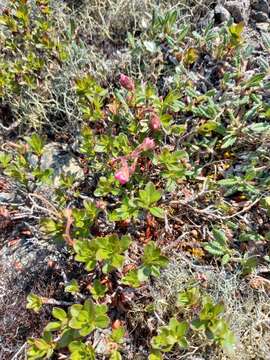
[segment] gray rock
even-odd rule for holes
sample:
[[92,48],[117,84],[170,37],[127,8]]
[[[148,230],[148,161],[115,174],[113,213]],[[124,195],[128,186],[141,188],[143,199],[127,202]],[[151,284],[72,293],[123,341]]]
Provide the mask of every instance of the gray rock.
[[[16,244],[9,243],[0,248],[0,287],[1,291],[0,302],[0,359],[11,359],[11,352],[16,351],[18,343],[18,348],[22,346],[21,339],[23,340],[24,336],[29,337],[34,333],[36,324],[31,321],[27,314],[29,313],[26,309],[26,296],[31,292],[41,294],[46,297],[47,295],[52,296],[52,290],[57,291],[61,288],[52,275],[52,270],[49,266],[50,262],[57,264],[63,263],[61,252],[57,252],[53,246],[49,246],[47,240],[41,244],[41,239],[18,239],[20,234],[14,231],[15,241],[13,236],[9,236],[10,229],[4,239],[4,243],[8,239],[13,240]],[[2,235],[0,230],[0,241],[3,234]],[[1,240],[0,245],[2,246],[3,242]],[[17,335],[21,333],[23,337]],[[9,349],[9,355],[6,354]],[[41,316],[40,321],[43,321]]]
[[252,9],[256,10],[260,12],[265,12],[263,13],[269,14],[270,10],[270,6],[268,0],[251,0],[251,5]]
[[249,19],[250,11],[250,0],[227,0],[229,1],[225,1],[224,6],[230,13],[236,23],[243,22],[248,23]]
[[10,204],[15,205],[21,205],[23,204],[23,200],[22,195],[17,186],[15,182],[11,179],[3,175],[2,177],[0,174],[0,206],[3,205]]
[[198,28],[203,28],[207,27],[211,22],[212,24],[215,18],[215,13],[214,8],[213,10],[209,10],[206,15],[201,18],[198,23]]
[[6,192],[0,192],[0,203],[13,203],[15,200],[15,193],[11,192],[12,193]]
[[62,174],[69,174],[74,175],[76,180],[81,180],[85,177],[83,171],[75,157],[68,151],[63,149],[59,144],[55,143],[50,143],[44,147],[44,152],[41,158],[40,166],[42,170],[53,169],[54,173],[53,178],[55,186],[58,186],[60,182],[60,178]]
[[7,1],[5,0],[0,0],[0,10],[3,10],[7,5]]
[[269,19],[268,14],[267,14],[264,12],[260,11],[252,10],[251,15],[251,19],[252,19],[257,22],[262,23],[267,23],[265,22],[269,21]]
[[215,18],[218,23],[226,22],[230,20],[231,16],[230,12],[223,6],[221,5],[217,5],[215,8]]
[[269,22],[265,22],[257,23],[256,26],[260,31],[265,32],[269,32],[270,30],[270,22],[268,21]]
[[94,336],[93,345],[97,354],[105,356],[108,355],[109,348],[108,347],[108,343],[107,339],[109,335],[109,333],[107,329],[103,330],[99,330],[95,331]]

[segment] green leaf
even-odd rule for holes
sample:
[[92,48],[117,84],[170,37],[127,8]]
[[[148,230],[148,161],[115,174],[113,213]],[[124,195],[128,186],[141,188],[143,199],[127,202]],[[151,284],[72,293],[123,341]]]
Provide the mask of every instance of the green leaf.
[[127,285],[134,288],[137,288],[141,286],[141,283],[138,277],[138,271],[134,269],[135,270],[131,270],[121,279],[121,283],[125,285]]
[[177,341],[181,340],[184,336],[186,333],[188,329],[188,323],[186,322],[180,322],[175,318],[171,318],[169,322],[169,327],[172,334],[176,337]]
[[263,241],[264,239],[265,238],[256,232],[243,232],[245,233],[241,233],[239,237],[239,241],[244,242],[248,242],[252,241],[254,242],[259,241]]
[[132,242],[132,240],[130,236],[128,235],[123,235],[120,239],[120,248],[121,252],[123,252],[127,250],[128,250],[129,247]]
[[224,137],[225,142],[222,144],[221,148],[224,149],[225,149],[233,145],[237,141],[237,137],[235,136],[228,136],[230,137],[226,137],[226,141]]
[[83,305],[79,304],[75,304],[70,307],[71,319],[69,322],[69,325],[72,329],[79,330],[79,334],[82,336],[86,336],[90,334],[95,328],[106,328],[109,323],[109,319],[107,315],[107,307],[104,305],[96,305],[90,300],[86,300]]
[[248,129],[254,132],[258,133],[269,132],[270,130],[270,125],[267,123],[259,122],[261,123],[254,123],[248,126]]
[[153,41],[144,41],[143,43],[147,51],[151,52],[149,53],[153,53],[157,52],[158,49],[156,43]]
[[0,164],[4,170],[8,166],[12,159],[12,155],[9,154],[4,152],[0,152]]
[[116,350],[114,350],[111,354],[109,359],[112,360],[121,360],[122,358],[121,353]]
[[52,314],[54,318],[60,320],[62,322],[66,320],[67,320],[67,316],[66,312],[62,309],[57,307],[54,307],[52,311]]
[[158,335],[152,338],[151,343],[153,349],[159,350],[163,352],[167,352],[171,351],[173,347],[176,343],[182,348],[187,348],[187,342],[185,336],[189,326],[187,322],[180,322],[175,318],[171,318],[168,326],[163,326],[158,329]]
[[168,260],[165,256],[161,255],[161,251],[156,245],[154,242],[150,241],[145,247],[144,250],[144,254],[142,260],[144,265],[147,266],[152,266],[154,265],[159,267],[162,268],[166,267],[168,263]]
[[225,246],[227,244],[228,240],[223,230],[217,229],[218,228],[213,228],[213,235],[216,241],[220,242],[218,243]]
[[253,256],[249,257],[245,256],[244,259],[241,260],[242,272],[242,273],[244,276],[252,273],[252,272],[256,267],[258,264],[258,260],[257,256]]
[[74,245],[74,249],[76,253],[75,260],[81,262],[85,263],[86,270],[88,271],[92,271],[95,267],[97,262],[96,259],[97,245],[95,241],[93,240],[77,240]]
[[138,271],[138,278],[140,282],[145,282],[149,277],[150,276],[159,277],[160,275],[160,269],[161,269],[166,267],[168,263],[168,259],[164,256],[156,254],[155,256],[152,252],[151,258],[152,256],[152,259],[150,259],[149,254],[143,257],[143,266],[140,267]]
[[212,337],[216,343],[222,346],[227,352],[232,353],[234,352],[235,348],[236,340],[228,325],[224,319],[217,319],[213,321],[212,321],[210,325],[209,324],[209,329],[211,332]]
[[151,354],[149,355],[148,360],[162,360],[163,358],[163,356],[161,352],[152,350]]
[[96,249],[95,257],[97,261],[105,261],[102,269],[104,273],[108,273],[110,271],[114,268],[121,268],[123,264],[124,260],[124,255],[122,255],[129,247],[131,243],[131,238],[127,235],[123,236],[119,239],[118,235],[111,235],[104,237],[99,237],[94,240]]
[[53,354],[55,346],[55,343],[52,342],[52,338],[50,334],[51,333],[45,333],[43,337],[42,338],[34,339],[29,339],[28,342],[27,359],[32,360],[44,358],[51,358]]
[[239,22],[241,23],[231,25],[229,28],[229,32],[231,36],[231,41],[232,45],[237,46],[241,44],[243,40],[242,34],[244,29],[244,24],[243,22]]
[[42,298],[37,295],[30,293],[27,297],[27,303],[26,307],[27,309],[31,309],[35,312],[37,313],[41,310],[43,303]]
[[[204,134],[208,134],[218,129],[219,125],[216,121],[207,121],[207,122],[201,125],[198,129],[198,133],[204,135]],[[205,117],[208,117],[207,113],[206,115],[205,113]]]
[[108,316],[107,315],[107,306],[105,305],[96,305],[96,309],[95,323],[97,328],[105,328],[109,326],[110,320]]
[[223,179],[218,181],[218,184],[221,186],[229,186],[227,187],[237,185],[239,184],[239,179],[237,178],[229,178],[227,179]]
[[[256,104],[251,108],[251,109],[246,112],[243,118],[244,123],[245,122],[253,120],[257,115],[258,111],[259,111],[260,105]],[[245,133],[248,130],[250,130],[250,126],[249,126],[244,129]]]
[[207,326],[207,322],[206,321],[198,320],[200,319],[196,319],[191,322],[191,327],[195,330],[205,330],[206,326]]
[[262,81],[266,76],[266,74],[264,73],[254,74],[246,83],[246,86],[244,87],[248,88],[253,87],[260,86]]
[[78,333],[76,330],[69,328],[67,329],[65,329],[61,334],[61,336],[57,344],[57,348],[66,348],[77,336],[78,338]]
[[223,255],[221,263],[224,267],[228,262],[229,264],[230,258],[231,260],[230,254],[227,254]]
[[200,289],[198,287],[194,287],[178,294],[177,305],[180,306],[185,306],[192,307],[196,306],[200,303],[201,297]]
[[49,322],[44,329],[44,331],[49,332],[53,331],[57,331],[57,330],[61,329],[61,322]]
[[32,175],[43,184],[45,184],[50,185],[52,182],[52,178],[54,171],[53,169],[40,170],[40,168],[38,168],[32,171]]
[[124,343],[122,342],[125,340],[123,340],[125,333],[125,328],[121,326],[119,328],[113,329],[111,336],[112,341],[118,344]]
[[161,193],[160,192],[156,190],[155,185],[151,182],[149,182],[146,186],[144,190],[140,190],[139,193],[140,205],[145,208],[150,208],[152,204],[154,204],[159,201],[161,197]]
[[205,296],[203,299],[203,307],[199,315],[200,320],[203,321],[215,321],[220,314],[224,311],[224,306],[222,303],[214,304],[212,300],[209,296]]
[[122,200],[122,202],[120,208],[115,209],[112,213],[109,214],[109,220],[112,221],[117,221],[126,220],[134,218],[137,218],[138,214],[138,207],[134,200],[126,197],[125,196]]
[[90,219],[91,220],[93,221],[97,216],[100,211],[93,202],[87,201],[85,199],[83,203],[86,211],[86,213]]
[[226,250],[224,247],[217,242],[215,241],[213,241],[204,245],[204,249],[210,253],[211,254],[217,256],[223,256]]
[[226,264],[226,260],[228,262],[230,258],[229,253],[228,255],[229,250],[227,246],[228,240],[225,234],[222,230],[215,228],[213,230],[213,235],[215,239],[215,240],[204,245],[205,250],[207,250],[210,254],[218,256],[223,256],[223,260],[222,261],[224,266]]
[[188,25],[185,24],[181,26],[180,29],[179,33],[177,34],[177,38],[178,42],[181,42],[183,39],[184,41],[184,39],[189,32],[190,28],[190,27],[189,23]]
[[97,300],[100,298],[104,297],[107,291],[107,287],[105,285],[101,284],[100,280],[96,279],[93,281],[93,285],[90,289],[90,291],[94,299]]
[[61,222],[57,222],[49,218],[43,218],[45,219],[41,219],[41,227],[42,231],[43,231],[49,235],[54,238],[55,241],[64,242],[63,235],[64,231],[64,227],[62,223]]
[[31,137],[27,137],[26,140],[29,145],[31,149],[37,156],[41,156],[43,152],[43,149],[45,144],[43,140],[39,135],[35,134],[34,133]]
[[164,219],[165,215],[164,210],[162,208],[156,207],[151,207],[149,210],[152,215],[159,218]]
[[192,47],[186,50],[184,54],[183,60],[186,65],[194,64],[197,60],[199,56],[199,53],[197,49]]
[[[143,266],[139,268],[137,272],[138,280],[141,284],[142,283],[148,280],[149,276],[152,275],[152,267],[150,266]],[[159,276],[159,275],[160,274],[156,275]]]
[[79,293],[79,285],[76,279],[73,279],[68,283],[69,284],[65,286],[65,292],[66,292],[70,293],[74,295],[74,294]]
[[81,341],[76,340],[76,341],[71,342],[68,347],[68,348],[71,353],[71,355],[70,359],[73,360],[95,360],[95,352],[92,346]]
[[221,344],[225,351],[226,351],[230,354],[234,353],[236,348],[236,338],[232,331],[228,330],[225,335],[221,341]]

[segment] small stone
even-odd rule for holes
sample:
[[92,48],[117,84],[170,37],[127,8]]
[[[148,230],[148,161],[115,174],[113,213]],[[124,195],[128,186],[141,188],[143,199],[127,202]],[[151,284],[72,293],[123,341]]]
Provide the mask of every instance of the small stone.
[[215,19],[217,23],[219,23],[226,22],[230,20],[231,16],[230,12],[223,6],[221,5],[217,5],[215,8]]
[[11,203],[15,201],[15,195],[14,193],[0,192],[0,202],[7,203]]
[[264,23],[268,21],[269,21],[269,17],[268,16],[265,12],[252,10],[251,14],[251,18],[255,21],[260,23]]
[[206,15],[202,17],[203,18],[199,20],[198,25],[199,28],[204,28],[208,26],[208,25],[214,21],[215,15],[214,9],[212,10],[210,10]]
[[7,1],[5,0],[1,0],[0,3],[0,10],[3,10],[7,5]]
[[270,8],[268,0],[252,0],[251,5],[252,9],[256,10],[260,12],[265,12],[263,13],[269,14],[270,10]]
[[99,330],[95,331],[94,336],[93,345],[95,349],[96,354],[102,355],[105,356],[108,354],[108,343],[107,338],[109,334],[107,329],[103,330]]
[[259,22],[261,23],[257,23],[256,26],[258,29],[264,32],[269,32],[270,30],[270,23],[268,22]]
[[250,11],[250,0],[230,0],[225,2],[224,6],[230,13],[236,23],[243,22],[248,23],[249,19]]
[[54,185],[57,186],[60,184],[60,178],[62,174],[67,174],[74,175],[76,180],[81,180],[84,178],[84,174],[83,170],[78,162],[74,156],[70,152],[63,149],[56,143],[50,143],[45,146],[43,154],[41,158],[40,165],[41,169],[44,170],[49,169],[53,169],[53,175]]

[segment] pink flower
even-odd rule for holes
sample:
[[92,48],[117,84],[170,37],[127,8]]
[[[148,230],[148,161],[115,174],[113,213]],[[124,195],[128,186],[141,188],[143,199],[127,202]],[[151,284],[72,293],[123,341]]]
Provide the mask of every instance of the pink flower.
[[[126,184],[134,173],[136,169],[138,158],[142,152],[149,150],[151,150],[155,148],[155,143],[153,139],[147,137],[147,138],[144,139],[143,143],[138,146],[131,154],[117,159],[121,160],[121,166],[119,170],[115,173],[115,177],[121,184],[122,185]],[[132,165],[131,163],[130,167],[127,160],[132,160]],[[115,163],[116,159],[114,159],[111,163]]]
[[143,151],[151,150],[155,148],[155,143],[153,139],[147,137],[147,139],[146,137],[141,145],[142,152]]
[[135,85],[134,80],[127,76],[123,74],[120,75],[120,79],[119,81],[121,86],[126,89],[130,91],[134,91],[135,87]]
[[150,117],[150,126],[153,131],[155,131],[159,130],[161,126],[161,122],[160,119],[157,114],[153,113],[152,113]]
[[115,173],[115,177],[121,184],[122,185],[126,184],[129,180],[129,173],[127,173],[121,168],[120,170]]
[[129,169],[127,161],[122,159],[122,167],[115,173],[115,177],[121,184],[122,185],[126,184],[129,181],[130,175]]

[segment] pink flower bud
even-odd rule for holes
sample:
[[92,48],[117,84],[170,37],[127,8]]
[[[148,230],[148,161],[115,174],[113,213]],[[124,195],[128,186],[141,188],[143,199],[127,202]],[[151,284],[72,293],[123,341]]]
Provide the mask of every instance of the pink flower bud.
[[134,91],[135,87],[135,85],[134,80],[127,76],[123,74],[120,75],[120,79],[119,81],[121,86],[126,89],[130,91]]
[[152,113],[150,117],[150,124],[149,124],[152,130],[155,131],[159,130],[161,126],[161,123],[160,119],[157,114],[153,113]]
[[147,137],[147,139],[146,137],[141,145],[142,151],[144,151],[151,150],[155,148],[155,144],[154,140]]

